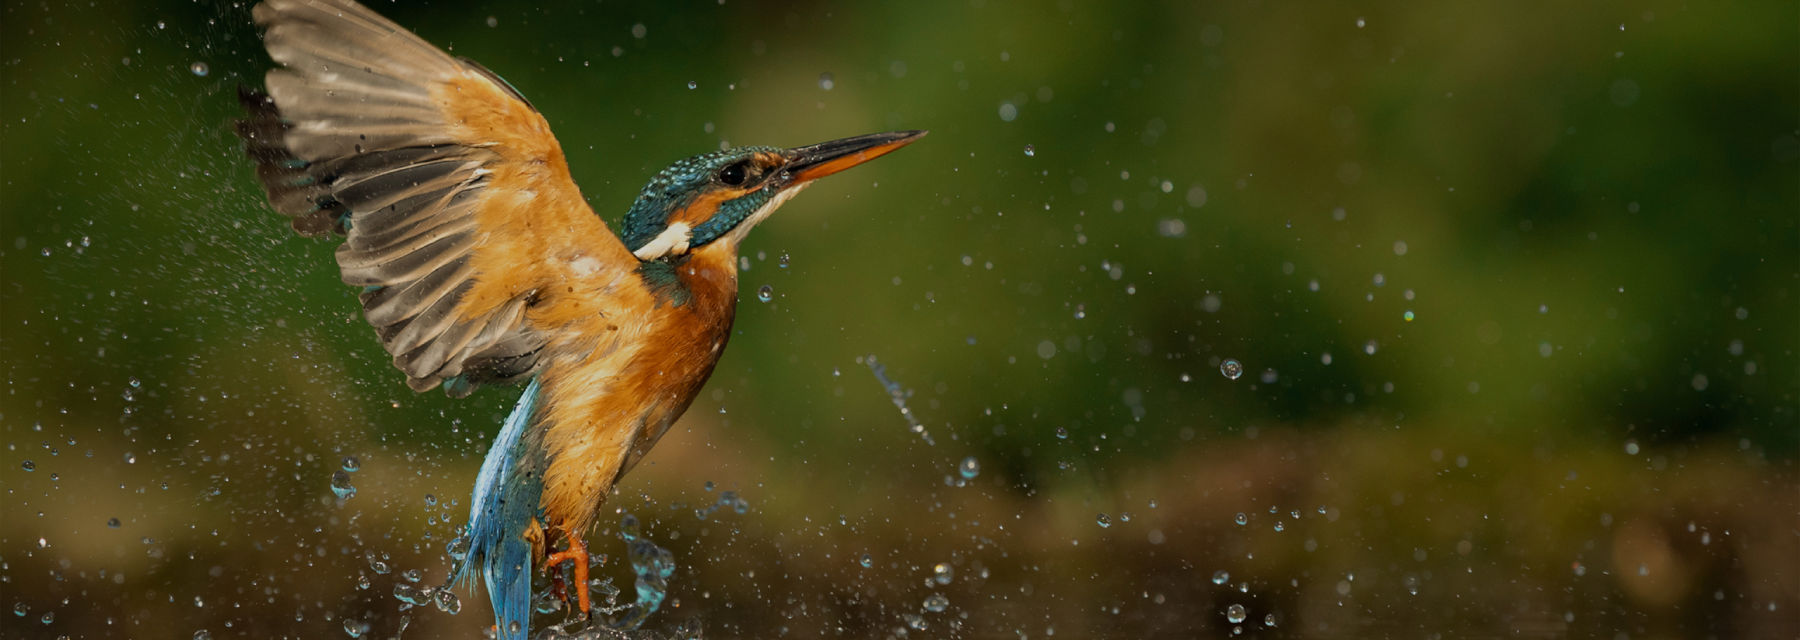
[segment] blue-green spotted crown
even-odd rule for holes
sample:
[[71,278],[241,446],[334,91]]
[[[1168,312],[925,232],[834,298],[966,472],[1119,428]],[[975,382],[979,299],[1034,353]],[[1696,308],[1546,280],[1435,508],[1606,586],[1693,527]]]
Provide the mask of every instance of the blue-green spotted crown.
[[[675,162],[660,172],[647,183],[623,219],[621,226],[622,241],[634,253],[667,229],[669,217],[709,189],[723,187],[712,180],[724,168],[760,153],[780,153],[781,149],[763,146],[751,146],[704,153]],[[693,229],[690,246],[699,247],[724,235],[755,212],[774,195],[769,189],[758,189],[736,199],[722,203],[714,215]]]

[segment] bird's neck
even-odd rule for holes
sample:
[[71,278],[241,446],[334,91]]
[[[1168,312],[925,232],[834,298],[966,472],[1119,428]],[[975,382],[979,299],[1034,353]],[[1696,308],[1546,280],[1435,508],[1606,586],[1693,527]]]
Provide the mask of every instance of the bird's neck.
[[658,308],[670,307],[713,320],[723,319],[728,325],[734,313],[737,291],[736,251],[722,242],[705,246],[676,258],[653,260],[641,263],[637,271],[645,286],[653,294]]

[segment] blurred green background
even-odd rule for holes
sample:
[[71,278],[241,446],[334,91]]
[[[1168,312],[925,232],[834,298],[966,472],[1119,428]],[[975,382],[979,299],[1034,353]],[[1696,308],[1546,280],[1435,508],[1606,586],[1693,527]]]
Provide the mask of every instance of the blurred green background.
[[[795,145],[885,129],[931,129],[914,147],[813,188],[750,236],[736,336],[702,398],[609,502],[677,556],[672,602],[649,626],[699,625],[707,637],[1226,637],[1432,637],[1768,638],[1800,635],[1800,122],[1800,8],[1785,2],[1406,3],[1162,2],[405,2],[374,5],[424,37],[502,73],[548,116],[593,207],[614,223],[642,182],[668,162],[725,144]],[[406,390],[337,278],[330,242],[300,240],[264,205],[233,137],[234,91],[270,65],[239,3],[6,3],[0,22],[0,358],[4,367],[0,577],[1,637],[295,637],[477,637],[491,624],[484,598],[465,596],[461,615],[405,608],[391,595],[408,570],[439,584],[480,458],[515,392],[492,388],[462,402]],[[602,574],[629,587],[614,516],[589,540],[612,557]],[[869,365],[873,354],[929,436],[914,434]],[[328,485],[346,456],[357,457],[356,497],[337,502]],[[750,505],[707,512],[731,488]]]

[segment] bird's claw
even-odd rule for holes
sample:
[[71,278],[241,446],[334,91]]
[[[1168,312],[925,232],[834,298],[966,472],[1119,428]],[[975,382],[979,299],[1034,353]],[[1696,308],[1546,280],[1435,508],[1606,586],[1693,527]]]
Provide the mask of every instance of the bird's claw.
[[573,565],[575,588],[580,613],[585,619],[589,614],[590,609],[589,576],[589,556],[582,541],[576,536],[567,536],[567,545],[566,550],[550,554],[543,565],[543,570],[547,572],[552,568],[564,562],[569,562]]

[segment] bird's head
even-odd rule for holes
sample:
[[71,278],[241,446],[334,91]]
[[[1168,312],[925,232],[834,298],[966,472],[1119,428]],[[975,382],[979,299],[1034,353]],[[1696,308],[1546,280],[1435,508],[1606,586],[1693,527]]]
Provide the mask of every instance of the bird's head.
[[623,220],[622,235],[626,246],[642,261],[680,257],[703,246],[723,242],[733,251],[745,235],[778,207],[815,180],[874,159],[924,136],[926,131],[906,131],[864,135],[790,149],[754,146],[711,152],[684,159],[663,170],[646,185]]

